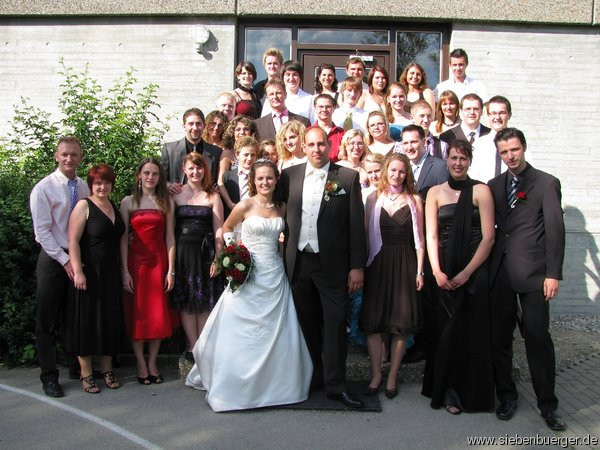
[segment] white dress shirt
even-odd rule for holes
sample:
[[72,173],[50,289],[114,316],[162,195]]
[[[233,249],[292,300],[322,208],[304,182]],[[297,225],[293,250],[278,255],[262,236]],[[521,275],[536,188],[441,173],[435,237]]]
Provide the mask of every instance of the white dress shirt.
[[[35,238],[42,248],[51,258],[64,265],[69,261],[69,256],[65,251],[68,247],[68,223],[71,210],[71,193],[68,183],[69,179],[59,169],[47,176],[35,185],[30,195],[30,207],[32,216]],[[88,197],[90,193],[87,184],[77,176],[77,194],[78,200]]]
[[[469,129],[462,121],[459,126],[462,130],[466,138],[466,142],[470,142],[471,137],[470,134],[474,132],[474,141],[473,146],[477,142],[480,136],[481,128],[481,124],[474,130]],[[441,151],[447,160],[449,144],[445,141],[441,141]]]
[[[293,113],[307,118],[312,123],[314,119],[313,96],[299,88],[298,93],[294,94],[287,92],[285,103],[286,109]],[[272,110],[268,102],[265,102],[262,110],[261,117],[272,113]]]
[[448,89],[455,93],[460,101],[465,94],[474,93],[480,96],[485,104],[488,99],[485,87],[483,83],[468,76],[466,76],[464,82],[459,82],[455,80],[453,75],[451,74],[449,79],[439,83],[434,90],[434,98],[437,103],[440,94]]
[[332,121],[339,127],[344,128],[344,122],[349,112],[351,112],[352,116],[353,128],[361,130],[363,132],[365,132],[368,113],[364,110],[355,106],[355,107],[350,108],[346,105],[342,105],[335,110],[332,115]]
[[313,252],[318,253],[319,249],[317,227],[317,223],[321,202],[323,200],[325,183],[326,183],[328,171],[330,163],[329,162],[321,168],[316,168],[307,162],[305,173],[302,196],[302,203],[301,224],[298,243],[298,250],[302,251],[309,245]]

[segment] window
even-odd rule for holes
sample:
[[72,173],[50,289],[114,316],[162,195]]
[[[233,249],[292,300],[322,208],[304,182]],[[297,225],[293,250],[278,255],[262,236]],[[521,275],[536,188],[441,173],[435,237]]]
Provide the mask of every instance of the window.
[[427,82],[433,90],[440,80],[440,60],[442,48],[442,32],[409,32],[399,31],[396,33],[397,55],[397,80],[407,65],[412,62],[416,62],[423,67],[427,75]]
[[346,44],[369,45],[389,45],[389,34],[388,30],[375,31],[363,30],[324,29],[314,28],[299,28],[298,39],[299,44]]
[[253,28],[247,27],[245,30],[245,48],[243,60],[251,62],[255,66],[257,73],[257,81],[266,78],[266,73],[262,62],[262,58],[265,50],[271,47],[277,48],[282,51],[284,61],[290,59],[292,38],[291,28]]

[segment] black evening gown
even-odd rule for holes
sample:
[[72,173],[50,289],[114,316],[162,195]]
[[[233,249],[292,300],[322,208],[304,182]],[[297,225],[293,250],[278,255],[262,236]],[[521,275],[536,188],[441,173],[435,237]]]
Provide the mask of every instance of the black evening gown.
[[117,355],[124,340],[124,329],[121,268],[119,249],[119,242],[125,228],[116,206],[111,203],[115,216],[115,224],[88,198],[89,212],[88,218],[80,240],[81,258],[87,286],[86,290],[75,290],[66,309],[66,325],[65,346],[70,354],[81,356],[100,355]]
[[[464,295],[439,289],[434,278],[431,290],[434,304],[436,323],[432,324],[436,331],[426,363],[422,394],[431,398],[431,407],[436,408],[447,405],[454,405],[467,412],[484,411],[491,411],[494,406],[493,368],[491,355],[490,318],[488,291],[488,272],[487,262],[478,268],[464,287]],[[441,267],[445,274],[445,262],[448,239],[454,216],[456,204],[450,204],[439,207],[438,218],[439,253]],[[482,238],[479,211],[473,207],[471,233],[471,240],[467,243],[473,256]]]
[[415,333],[419,329],[420,319],[420,311],[418,307],[416,285],[417,263],[410,206],[406,205],[390,216],[385,208],[381,209],[380,221],[382,244],[381,251],[374,257],[372,264],[366,269],[363,302],[359,322],[360,328],[367,333],[377,333],[388,332],[394,334],[407,335]]

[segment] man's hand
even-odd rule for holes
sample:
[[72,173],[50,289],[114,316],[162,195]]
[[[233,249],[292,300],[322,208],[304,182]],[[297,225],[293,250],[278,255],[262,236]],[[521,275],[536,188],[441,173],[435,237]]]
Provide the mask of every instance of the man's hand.
[[362,288],[364,279],[364,273],[362,269],[351,269],[348,276],[348,291],[350,295]]
[[172,195],[176,195],[182,192],[182,184],[178,183],[171,183],[168,188],[170,194]]
[[67,274],[70,280],[73,281],[74,277],[74,272],[70,262],[70,260],[68,261],[63,266],[63,267]]
[[554,298],[557,293],[559,289],[559,284],[560,284],[559,280],[551,278],[545,278],[543,285],[544,297],[545,295],[545,301],[549,301]]

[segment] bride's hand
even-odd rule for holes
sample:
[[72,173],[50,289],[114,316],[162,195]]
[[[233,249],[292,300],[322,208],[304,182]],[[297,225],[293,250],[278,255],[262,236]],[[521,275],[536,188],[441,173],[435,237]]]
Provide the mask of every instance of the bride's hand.
[[211,264],[209,274],[211,278],[213,278],[217,276],[220,272],[220,268],[218,267],[217,263],[213,261]]

